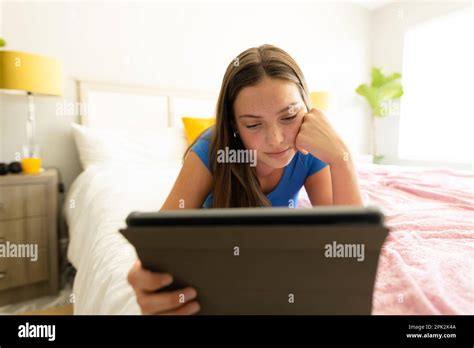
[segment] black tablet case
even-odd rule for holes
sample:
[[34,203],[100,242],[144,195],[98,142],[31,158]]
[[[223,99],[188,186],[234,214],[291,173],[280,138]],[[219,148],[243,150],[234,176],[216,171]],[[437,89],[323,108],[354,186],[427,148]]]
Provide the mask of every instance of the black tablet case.
[[[371,314],[372,297],[380,250],[389,230],[383,224],[383,216],[376,208],[322,207],[306,209],[272,208],[245,208],[167,211],[155,213],[132,212],[127,219],[127,228],[120,231],[135,247],[144,268],[153,271],[169,272],[174,276],[175,282],[164,290],[172,290],[191,285],[197,288],[201,314]],[[357,258],[325,257],[325,245],[334,243],[364,244],[365,259],[357,262]],[[239,248],[239,256],[235,255],[235,247]]]

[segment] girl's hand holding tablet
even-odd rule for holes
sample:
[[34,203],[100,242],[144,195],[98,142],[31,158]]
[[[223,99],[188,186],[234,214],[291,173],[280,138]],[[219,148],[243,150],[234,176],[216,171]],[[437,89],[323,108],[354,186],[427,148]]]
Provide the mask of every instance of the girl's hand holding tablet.
[[197,294],[195,289],[191,287],[170,291],[156,292],[169,285],[174,281],[170,274],[164,273],[151,272],[146,270],[142,267],[141,263],[138,259],[128,274],[128,281],[132,286],[136,294],[137,300],[143,314],[182,315],[188,315],[197,313],[200,309],[199,303],[192,300],[196,298]]

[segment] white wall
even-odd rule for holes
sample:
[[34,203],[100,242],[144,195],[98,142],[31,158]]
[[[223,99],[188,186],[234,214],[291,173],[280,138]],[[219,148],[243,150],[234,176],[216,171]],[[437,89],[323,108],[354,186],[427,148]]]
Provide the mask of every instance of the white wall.
[[[290,53],[300,65],[312,90],[329,90],[338,102],[336,110],[330,114],[336,127],[355,152],[368,152],[367,136],[368,114],[366,104],[354,92],[355,87],[368,79],[370,63],[370,12],[365,8],[348,3],[286,4],[192,4],[117,2],[86,3],[74,2],[8,2],[3,3],[3,35],[8,41],[8,49],[28,51],[55,57],[62,60],[64,66],[65,98],[69,101],[75,101],[77,92],[73,83],[74,78],[123,83],[128,84],[218,91],[227,65],[236,55],[245,49],[265,43],[275,44]],[[68,187],[80,171],[77,154],[70,133],[68,123],[78,118],[55,115],[55,104],[62,99],[37,97],[38,130],[45,166],[59,166]],[[3,96],[3,105],[0,109],[1,160],[10,161],[25,141],[24,124],[26,117],[26,104],[24,98],[17,96]]]
[[[463,8],[472,8],[472,1],[446,1],[428,2],[404,1],[391,4],[374,11],[371,18],[372,46],[371,59],[373,66],[383,66],[388,74],[397,71],[403,73],[403,53],[405,32],[411,27],[418,24]],[[469,169],[468,165],[457,165],[453,164],[402,160],[398,158],[399,114],[377,120],[377,141],[379,152],[385,156],[384,162],[389,163],[413,165],[443,165],[465,169]],[[439,69],[450,69],[446,66]],[[419,140],[422,141],[422,133]]]

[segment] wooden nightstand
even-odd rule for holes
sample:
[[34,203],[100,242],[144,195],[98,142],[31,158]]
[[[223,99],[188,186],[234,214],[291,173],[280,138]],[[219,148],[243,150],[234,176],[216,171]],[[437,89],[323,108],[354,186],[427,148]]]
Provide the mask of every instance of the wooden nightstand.
[[[58,291],[58,234],[57,230],[58,208],[58,172],[53,169],[49,169],[38,175],[11,174],[0,177],[0,306],[46,295],[55,295]],[[34,260],[35,248],[37,261]]]

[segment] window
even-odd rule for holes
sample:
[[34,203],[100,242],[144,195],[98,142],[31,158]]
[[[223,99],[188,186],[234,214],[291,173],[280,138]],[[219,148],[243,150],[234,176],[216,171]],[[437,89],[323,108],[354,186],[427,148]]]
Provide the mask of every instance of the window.
[[403,84],[405,93],[401,100],[399,141],[398,146],[399,157],[405,159],[465,163],[470,163],[472,159],[473,117],[473,89],[472,24],[472,12],[467,10],[448,15],[412,28],[406,32],[404,45],[403,66]]

